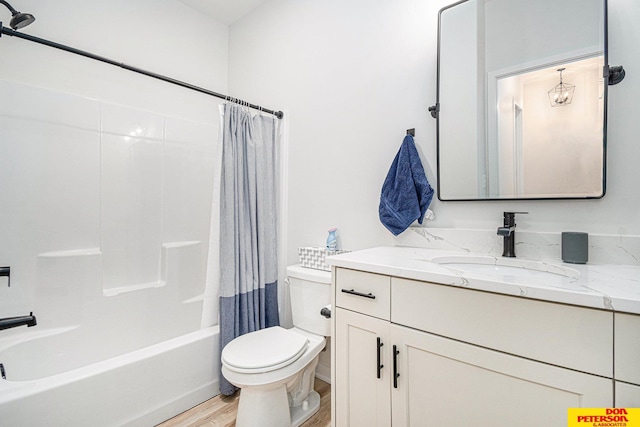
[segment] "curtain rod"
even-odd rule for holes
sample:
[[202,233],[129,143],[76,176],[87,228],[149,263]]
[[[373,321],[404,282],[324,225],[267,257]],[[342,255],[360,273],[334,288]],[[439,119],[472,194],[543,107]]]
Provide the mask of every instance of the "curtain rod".
[[109,64],[140,74],[160,80],[189,89],[202,93],[248,106],[249,107],[267,113],[272,114],[279,119],[283,119],[283,112],[272,110],[234,98],[197,86],[159,74],[135,67],[104,57],[85,51],[44,39],[19,32],[3,26],[0,21],[0,36],[4,34],[41,44]]

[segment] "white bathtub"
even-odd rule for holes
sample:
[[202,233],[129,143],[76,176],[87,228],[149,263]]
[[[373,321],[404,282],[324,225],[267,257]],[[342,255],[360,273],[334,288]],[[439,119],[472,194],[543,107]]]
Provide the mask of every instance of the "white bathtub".
[[[5,278],[0,279],[0,319],[34,313],[38,326],[0,330],[0,362],[5,366],[7,380],[0,379],[0,427],[98,426],[152,426],[218,393],[219,348],[218,327],[202,328],[217,319],[218,271],[217,252],[208,249],[217,242],[217,212],[211,208],[220,195],[214,182],[218,174],[218,123],[199,123],[160,111],[154,112],[0,79],[2,99],[14,99],[10,109],[0,107],[0,147],[12,155],[0,157],[3,207],[0,211],[0,261],[11,266],[11,287]],[[211,269],[207,269],[207,259],[212,258]]]
[[[77,368],[57,373],[66,366],[74,366],[69,362],[61,364],[51,360],[51,352],[34,353],[47,347],[37,341],[53,337],[45,334],[41,337],[23,342],[18,342],[0,352],[0,360],[19,360],[24,356],[29,357],[24,359],[35,365],[33,370],[29,370],[27,365],[5,364],[7,380],[0,379],[0,424],[7,427],[56,426],[142,426],[147,427],[152,426],[218,394],[219,350],[219,327],[214,326],[184,335],[125,354],[82,366],[83,360],[76,360]],[[68,329],[57,331],[52,335],[74,332]]]

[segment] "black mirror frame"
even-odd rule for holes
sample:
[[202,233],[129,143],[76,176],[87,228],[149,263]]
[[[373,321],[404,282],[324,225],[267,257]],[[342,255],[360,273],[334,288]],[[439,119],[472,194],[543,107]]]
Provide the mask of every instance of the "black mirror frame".
[[608,60],[608,0],[603,0],[604,35],[603,39],[604,57],[604,64],[603,77],[607,80],[608,84],[604,85],[603,134],[603,171],[602,192],[599,196],[549,197],[535,197],[485,198],[457,199],[442,198],[441,194],[440,133],[440,86],[441,66],[440,62],[442,16],[443,12],[460,4],[468,2],[470,0],[462,0],[442,8],[438,14],[437,42],[436,103],[428,108],[429,113],[436,121],[437,184],[437,196],[440,201],[448,202],[467,201],[501,201],[536,200],[573,200],[600,199],[604,197],[606,193],[607,155],[607,140],[608,86],[617,84],[624,79],[626,73],[623,66],[610,66]]

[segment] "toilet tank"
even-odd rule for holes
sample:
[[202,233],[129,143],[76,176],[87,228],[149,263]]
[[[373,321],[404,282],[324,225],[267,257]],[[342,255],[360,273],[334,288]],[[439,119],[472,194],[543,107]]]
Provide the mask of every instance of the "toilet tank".
[[287,266],[287,272],[289,284],[293,326],[315,334],[325,336],[330,336],[330,319],[324,317],[319,313],[323,308],[331,303],[331,273],[326,271],[312,269],[303,267],[299,265]]

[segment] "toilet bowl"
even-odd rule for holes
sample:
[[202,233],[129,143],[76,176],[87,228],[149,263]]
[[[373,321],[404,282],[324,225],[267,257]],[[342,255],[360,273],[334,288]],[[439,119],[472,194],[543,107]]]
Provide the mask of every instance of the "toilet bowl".
[[330,303],[330,273],[291,265],[287,270],[289,282],[294,328],[288,329],[277,326],[249,333],[238,337],[224,347],[221,357],[223,375],[228,381],[241,389],[236,423],[236,427],[247,427],[251,426],[272,427],[298,426],[308,419],[319,409],[320,397],[314,390],[315,372],[320,352],[325,348],[326,338],[330,333],[330,321],[319,314],[321,309]]

